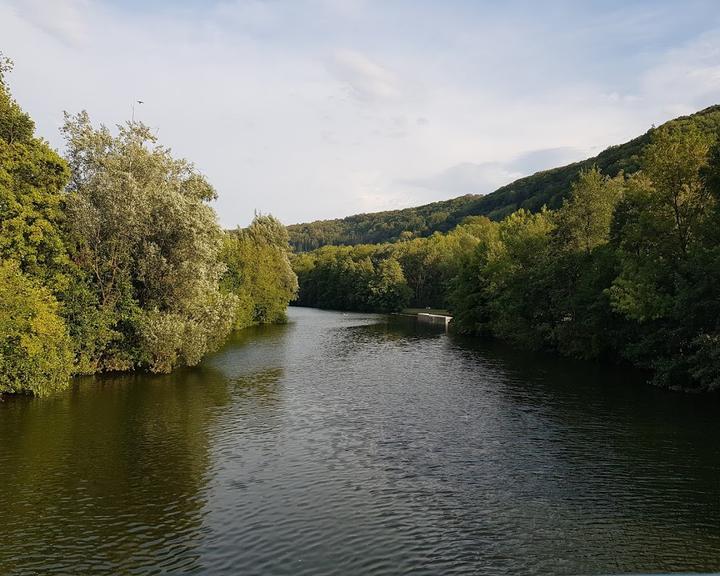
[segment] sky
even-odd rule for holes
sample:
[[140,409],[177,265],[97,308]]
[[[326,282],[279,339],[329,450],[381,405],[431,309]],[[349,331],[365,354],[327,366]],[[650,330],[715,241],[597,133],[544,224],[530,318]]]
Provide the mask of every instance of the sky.
[[563,1],[377,0],[0,0],[0,50],[16,63],[8,82],[16,99],[36,122],[38,133],[61,151],[62,112],[87,110],[94,122],[114,126],[130,119],[135,100],[135,117],[155,129],[161,143],[194,163],[219,192],[215,207],[223,227],[247,226],[256,211],[275,215],[287,224],[418,205],[470,193],[485,194],[524,175],[591,156],[614,144],[622,143],[671,118],[720,103],[720,12],[717,1]]

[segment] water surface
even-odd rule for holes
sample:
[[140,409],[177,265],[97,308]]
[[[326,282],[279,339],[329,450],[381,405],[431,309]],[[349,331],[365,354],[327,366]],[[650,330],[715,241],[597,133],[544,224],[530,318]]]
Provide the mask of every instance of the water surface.
[[642,384],[642,376],[620,369],[514,352],[372,315],[334,313],[295,308],[289,325],[245,330],[199,368],[162,376],[133,375],[80,380],[68,392],[47,399],[7,398],[0,405],[0,574],[548,574],[698,571],[720,570],[720,410],[717,399],[664,392]]

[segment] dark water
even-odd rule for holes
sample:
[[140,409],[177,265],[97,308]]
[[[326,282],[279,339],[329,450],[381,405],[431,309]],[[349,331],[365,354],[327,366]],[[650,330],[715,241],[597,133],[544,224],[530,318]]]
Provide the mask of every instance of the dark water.
[[521,354],[368,316],[293,309],[291,325],[246,331],[200,368],[162,377],[126,376],[78,382],[70,392],[48,399],[11,398],[0,404],[0,574],[575,574],[720,570],[720,406],[716,400],[663,392],[640,384],[638,376],[616,369]]

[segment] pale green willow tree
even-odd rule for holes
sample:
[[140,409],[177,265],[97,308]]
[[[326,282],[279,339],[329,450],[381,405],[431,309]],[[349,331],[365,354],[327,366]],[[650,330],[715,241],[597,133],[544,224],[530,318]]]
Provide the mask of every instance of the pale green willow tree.
[[81,300],[96,304],[74,310],[72,314],[80,371],[125,370],[141,367],[156,372],[168,372],[178,365],[194,365],[223,342],[232,326],[237,297],[219,290],[219,281],[225,268],[219,259],[222,235],[213,209],[206,203],[215,198],[215,191],[190,162],[173,157],[167,148],[160,146],[149,128],[138,122],[127,122],[114,136],[106,126],[93,127],[86,112],[67,117],[63,130],[67,145],[67,159],[72,172],[67,201],[67,235],[72,259],[85,274]]
[[248,228],[229,231],[224,234],[221,260],[226,264],[226,271],[221,281],[221,286],[224,291],[235,295],[237,299],[234,328],[239,329],[253,324],[264,323],[283,323],[286,319],[287,304],[297,296],[298,282],[289,260],[290,247],[287,230],[278,220],[269,215],[256,215],[252,223]]

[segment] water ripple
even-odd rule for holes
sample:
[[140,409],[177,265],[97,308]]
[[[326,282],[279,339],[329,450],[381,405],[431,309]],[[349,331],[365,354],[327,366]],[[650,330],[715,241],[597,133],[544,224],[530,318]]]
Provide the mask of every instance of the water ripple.
[[0,405],[0,537],[0,574],[291,574],[575,574],[720,570],[720,433],[717,401],[670,394],[642,386],[637,375],[619,370],[511,352],[499,347],[388,322],[377,316],[292,310],[290,326],[246,330],[200,368],[160,377],[138,376],[108,377],[80,382],[69,392],[46,400],[10,399]]

